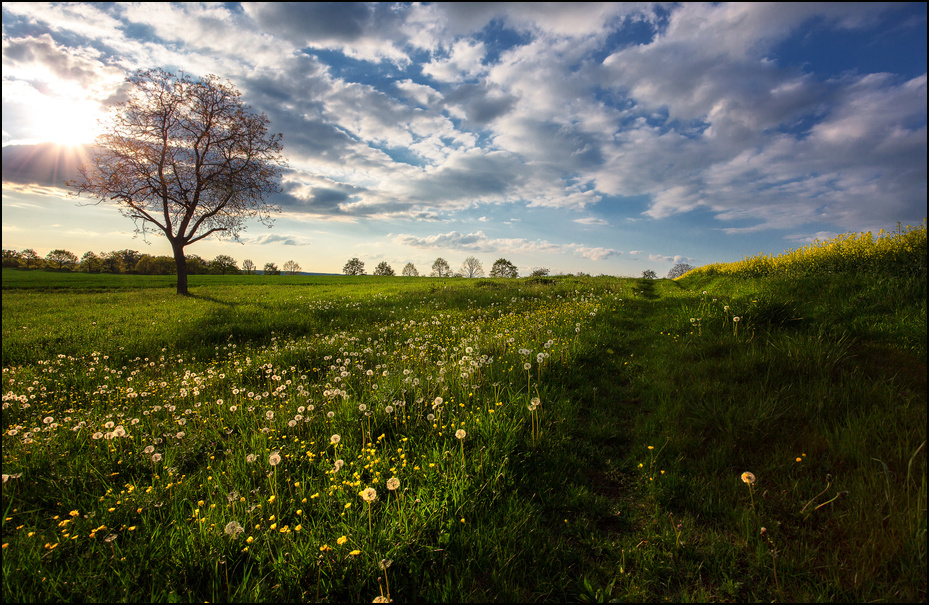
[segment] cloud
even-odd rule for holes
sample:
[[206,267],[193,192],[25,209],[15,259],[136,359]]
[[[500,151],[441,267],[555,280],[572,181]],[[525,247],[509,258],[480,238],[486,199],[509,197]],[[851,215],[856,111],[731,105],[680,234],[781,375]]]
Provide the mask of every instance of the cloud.
[[573,223],[574,222],[582,225],[593,226],[600,226],[610,224],[605,220],[600,218],[592,217],[584,217],[586,218],[574,219]]
[[454,231],[423,237],[403,234],[397,235],[392,238],[393,243],[416,248],[429,249],[448,249],[458,251],[489,252],[503,254],[537,254],[541,253],[570,254],[598,261],[622,254],[621,251],[600,247],[589,247],[579,244],[557,244],[542,240],[530,240],[522,238],[488,238],[483,231],[465,234]]
[[653,262],[678,264],[683,263],[691,264],[695,259],[680,255],[676,255],[672,256],[655,254],[649,254],[648,256],[649,260]]
[[268,234],[267,235],[244,237],[242,239],[245,244],[266,245],[270,245],[274,244],[288,246],[306,246],[312,244],[311,240],[305,236],[299,235]]

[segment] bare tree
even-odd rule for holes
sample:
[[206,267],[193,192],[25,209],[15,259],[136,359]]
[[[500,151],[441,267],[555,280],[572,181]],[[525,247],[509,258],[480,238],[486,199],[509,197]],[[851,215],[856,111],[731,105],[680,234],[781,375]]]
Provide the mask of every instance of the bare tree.
[[465,260],[462,265],[460,272],[470,278],[479,277],[483,277],[484,273],[480,261],[473,256],[469,256]]
[[257,273],[257,268],[253,261],[249,259],[243,261],[242,269],[245,274],[251,275]]
[[283,264],[283,270],[286,274],[291,275],[295,275],[302,270],[299,264],[292,260],[289,260]]
[[185,74],[178,76],[158,69],[138,72],[129,78],[128,100],[117,107],[106,131],[98,137],[88,163],[80,167],[80,179],[68,183],[77,193],[99,198],[96,203],[111,202],[135,222],[137,233],[162,232],[170,242],[177,267],[177,294],[188,294],[185,247],[211,235],[237,239],[247,218],[255,218],[270,227],[272,213],[280,209],[264,202],[265,196],[280,190],[278,184],[283,167],[281,135],[268,135],[268,117],[252,113],[232,84],[210,75],[195,81]]

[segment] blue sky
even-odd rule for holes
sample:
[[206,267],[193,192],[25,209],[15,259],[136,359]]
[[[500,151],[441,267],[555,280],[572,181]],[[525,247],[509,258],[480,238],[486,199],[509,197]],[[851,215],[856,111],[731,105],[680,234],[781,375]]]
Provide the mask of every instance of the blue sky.
[[369,273],[383,260],[398,271],[409,261],[425,274],[438,256],[457,269],[468,255],[481,259],[486,273],[497,258],[511,259],[523,275],[540,266],[557,273],[639,275],[648,268],[663,276],[676,261],[699,265],[795,248],[845,232],[891,230],[899,223],[919,224],[927,214],[926,3],[779,3],[775,4],[519,3],[3,3],[3,248],[102,252],[129,247],[150,254],[171,254],[165,238],[135,238],[132,224],[112,206],[71,199],[62,185],[81,156],[56,144],[92,142],[97,123],[120,98],[124,77],[138,69],[157,68],[229,79],[243,94],[244,101],[270,118],[272,132],[282,132],[287,163],[282,192],[269,201],[282,206],[272,229],[251,223],[238,242],[207,239],[186,249],[207,259],[223,253],[259,265],[296,260],[306,272],[339,272],[350,257],[360,257]]

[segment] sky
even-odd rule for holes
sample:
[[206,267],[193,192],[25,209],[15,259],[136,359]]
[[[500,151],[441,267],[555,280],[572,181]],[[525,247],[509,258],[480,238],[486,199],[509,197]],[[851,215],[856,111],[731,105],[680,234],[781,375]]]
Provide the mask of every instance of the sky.
[[78,254],[131,248],[152,255],[172,254],[165,237],[141,237],[114,205],[71,196],[62,181],[73,176],[84,152],[73,144],[90,144],[121,99],[127,75],[154,67],[198,77],[213,74],[233,84],[253,111],[269,117],[271,133],[282,133],[286,166],[279,191],[266,200],[281,207],[271,228],[250,222],[238,242],[210,237],[186,248],[208,260],[222,253],[261,266],[295,260],[305,272],[339,273],[349,258],[359,257],[369,275],[381,261],[399,271],[409,262],[425,275],[440,256],[456,270],[469,255],[480,260],[487,275],[496,259],[507,258],[525,275],[532,271],[637,276],[650,269],[662,277],[677,262],[695,266],[794,249],[847,232],[893,230],[898,223],[919,225],[927,214],[927,11],[925,3],[327,3],[6,3],[2,4],[2,248],[70,251]]

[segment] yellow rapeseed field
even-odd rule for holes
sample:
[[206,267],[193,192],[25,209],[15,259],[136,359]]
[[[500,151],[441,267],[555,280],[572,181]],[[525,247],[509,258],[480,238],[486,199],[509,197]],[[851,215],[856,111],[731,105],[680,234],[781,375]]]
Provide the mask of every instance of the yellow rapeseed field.
[[691,271],[686,275],[756,277],[772,275],[793,276],[828,273],[865,273],[877,276],[900,275],[926,276],[927,236],[926,219],[917,227],[898,225],[897,229],[889,233],[882,230],[874,237],[871,232],[859,233],[848,233],[823,241],[817,240],[802,248],[787,251],[777,256],[764,254],[744,258],[739,262],[709,264]]

